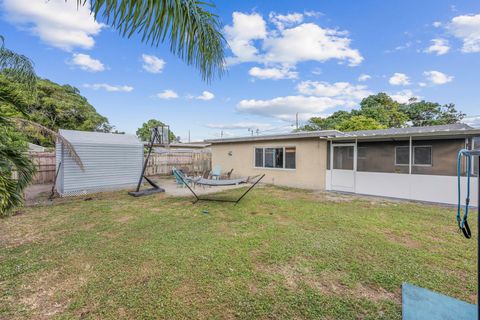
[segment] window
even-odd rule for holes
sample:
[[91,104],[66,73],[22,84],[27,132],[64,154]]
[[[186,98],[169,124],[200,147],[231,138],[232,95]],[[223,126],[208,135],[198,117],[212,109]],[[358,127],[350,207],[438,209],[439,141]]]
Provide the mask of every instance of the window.
[[414,146],[413,149],[413,165],[427,166],[431,166],[432,164],[432,147],[430,146]]
[[265,158],[264,167],[271,168],[275,167],[274,166],[274,150],[276,149],[270,148],[266,148],[264,149],[265,154]]
[[255,167],[275,168],[284,169],[296,169],[296,147],[278,147],[276,148],[255,148]]
[[409,165],[409,146],[398,146],[396,147],[395,148],[395,165]]
[[289,148],[285,148],[285,168],[291,169],[295,169],[296,167],[296,148],[294,147],[287,147]]
[[263,167],[263,148],[255,148],[255,167]]

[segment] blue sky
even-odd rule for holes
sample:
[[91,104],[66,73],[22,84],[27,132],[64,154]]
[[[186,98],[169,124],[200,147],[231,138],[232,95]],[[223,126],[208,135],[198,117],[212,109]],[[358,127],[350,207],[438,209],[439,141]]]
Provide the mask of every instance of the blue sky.
[[325,116],[337,110],[355,108],[364,96],[382,91],[401,101],[416,97],[441,103],[453,103],[473,119],[480,114],[478,79],[480,72],[480,2],[476,1],[257,1],[216,1],[216,10],[225,26],[224,33],[231,47],[227,51],[228,73],[221,79],[208,84],[202,81],[198,72],[171,54],[166,46],[152,47],[141,43],[138,37],[125,39],[99,21],[95,22],[89,15],[87,8],[76,9],[76,0],[1,0],[0,34],[5,36],[7,47],[30,57],[34,62],[38,75],[56,82],[76,86],[95,108],[120,130],[132,133],[148,119],[155,118],[170,124],[172,130],[185,141],[190,133],[192,141],[223,136],[247,135],[249,127],[264,134],[291,130],[297,111],[302,124],[310,116]]

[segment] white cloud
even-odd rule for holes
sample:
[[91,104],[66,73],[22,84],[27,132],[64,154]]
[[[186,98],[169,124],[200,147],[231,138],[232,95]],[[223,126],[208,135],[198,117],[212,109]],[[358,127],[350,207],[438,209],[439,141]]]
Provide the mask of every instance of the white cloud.
[[410,90],[403,90],[394,94],[390,94],[390,97],[394,100],[400,103],[405,104],[410,102],[410,98],[411,100],[413,98],[418,100],[420,97],[413,94],[414,93]]
[[442,55],[447,53],[451,49],[450,48],[448,40],[439,38],[437,39],[433,39],[431,40],[432,44],[429,47],[425,49],[425,52],[430,53],[434,53],[437,55]]
[[85,6],[77,6],[77,1],[54,0],[44,1],[20,0],[4,0],[2,4],[5,13],[5,18],[13,24],[32,33],[37,36],[44,42],[52,46],[68,51],[77,48],[89,49],[93,47],[95,43],[94,36],[99,34],[104,25],[95,21],[93,16],[90,11],[89,1]]
[[196,99],[202,100],[206,100],[205,101],[214,99],[215,95],[212,93],[208,91],[204,91],[203,90],[202,95],[196,97]]
[[248,113],[270,117],[273,117],[284,120],[294,120],[297,112],[299,113],[299,118],[303,120],[309,119],[310,117],[322,115],[326,110],[337,107],[352,107],[348,101],[326,97],[305,96],[301,95],[296,95],[292,96],[279,97],[267,100],[257,100],[253,99],[249,100],[242,100],[238,103],[236,108],[240,112]]
[[298,111],[300,119],[305,120],[314,116],[324,116],[326,110],[334,108],[351,108],[357,106],[359,101],[372,93],[364,85],[354,85],[347,82],[338,82],[334,83],[310,81],[303,81],[297,85],[296,89],[299,95],[283,96],[265,100],[247,99],[241,100],[237,105],[237,110],[241,112],[277,118],[283,120],[294,120]]
[[72,64],[80,67],[80,69],[93,72],[97,72],[104,71],[105,67],[101,61],[97,59],[92,58],[90,55],[84,54],[80,54],[74,53],[70,62]]
[[165,90],[160,93],[157,93],[156,96],[161,99],[165,99],[167,100],[171,99],[175,99],[179,97],[177,93],[175,91],[168,89]]
[[266,38],[267,34],[266,23],[261,15],[256,13],[246,14],[239,12],[235,12],[232,14],[233,24],[225,27],[225,34],[231,50],[234,55],[234,57],[227,58],[227,62],[231,64],[258,60],[258,51],[253,42],[255,40]]
[[463,44],[462,51],[466,53],[480,52],[480,14],[475,15],[463,15],[454,17],[451,21],[447,26],[448,31],[454,36],[462,40]]
[[480,128],[480,116],[467,116],[461,121],[464,123],[471,126],[476,128]]
[[124,85],[112,85],[104,83],[99,83],[95,84],[84,84],[83,87],[88,88],[95,90],[99,90],[101,89],[110,92],[130,92],[134,89],[132,86]]
[[373,93],[368,90],[366,86],[360,85],[353,85],[347,82],[338,82],[331,84],[327,82],[304,81],[297,85],[298,92],[304,95],[313,95],[323,97],[333,97],[349,101],[351,100],[353,103],[366,97]]
[[288,68],[264,68],[254,67],[249,70],[249,75],[263,80],[264,79],[271,79],[275,80],[284,79],[294,79],[298,78],[298,72],[292,71]]
[[166,63],[164,60],[153,55],[142,54],[142,62],[143,60],[142,68],[146,71],[150,73],[161,73]]
[[304,23],[293,28],[281,30],[279,36],[269,37],[263,41],[263,48],[266,52],[264,56],[264,62],[271,63],[279,63],[283,64],[294,65],[299,62],[308,61],[313,61],[324,62],[328,60],[335,59],[342,61],[347,61],[350,66],[355,66],[361,63],[363,59],[358,50],[350,48],[350,44],[351,40],[347,37],[345,32],[332,29],[325,29],[313,23]]
[[247,129],[251,129],[268,130],[273,128],[275,127],[270,124],[266,123],[248,122],[236,122],[238,123],[224,124],[207,124],[206,127],[214,129],[225,129],[230,130]]
[[432,26],[436,28],[438,28],[442,26],[442,22],[438,21],[436,21],[432,23]]
[[436,85],[442,85],[452,81],[455,78],[452,76],[450,76],[438,71],[432,71],[434,70],[430,71],[426,71],[423,73],[426,78],[431,84]]
[[389,83],[392,85],[397,85],[395,86],[402,85],[409,85],[410,83],[409,78],[406,74],[400,73],[394,73],[394,74],[391,78],[390,76]]
[[272,14],[270,19],[274,21],[277,26],[274,30],[268,31],[266,22],[259,13],[246,14],[239,12],[233,12],[233,24],[225,27],[226,37],[234,56],[226,58],[229,64],[245,62],[255,62],[267,64],[278,64],[284,66],[293,66],[299,62],[308,61],[324,62],[328,60],[335,59],[353,66],[360,64],[363,59],[359,51],[350,47],[351,40],[345,31],[323,28],[313,23],[301,23],[302,19],[299,14],[282,15]]
[[367,74],[362,74],[358,77],[358,81],[363,82],[368,80],[371,79],[371,76]]
[[299,24],[299,23],[303,22],[303,18],[304,18],[303,14],[299,13],[290,13],[285,15],[274,13],[276,12],[270,12],[269,16],[269,20],[279,29],[283,29],[286,27],[288,27]]

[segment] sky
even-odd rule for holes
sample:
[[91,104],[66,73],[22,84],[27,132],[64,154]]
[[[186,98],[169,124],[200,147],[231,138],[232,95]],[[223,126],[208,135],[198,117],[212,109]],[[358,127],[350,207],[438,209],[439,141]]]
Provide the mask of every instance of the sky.
[[140,37],[124,38],[100,19],[96,21],[90,14],[88,6],[77,8],[75,0],[0,0],[0,35],[4,35],[6,47],[31,58],[40,77],[77,87],[99,113],[107,117],[117,130],[133,133],[148,119],[158,119],[170,125],[171,130],[185,142],[223,137],[286,132],[295,128],[297,114],[301,126],[312,116],[327,116],[335,111],[357,109],[362,98],[380,92],[386,92],[399,102],[406,102],[412,97],[445,104],[453,103],[468,116],[466,122],[480,125],[480,1],[409,0],[397,1],[372,0],[358,1],[215,1],[214,12],[219,15],[223,24],[222,31],[228,43],[226,48],[227,74],[209,83],[203,82],[198,71],[169,52],[168,44],[152,47],[141,42]]

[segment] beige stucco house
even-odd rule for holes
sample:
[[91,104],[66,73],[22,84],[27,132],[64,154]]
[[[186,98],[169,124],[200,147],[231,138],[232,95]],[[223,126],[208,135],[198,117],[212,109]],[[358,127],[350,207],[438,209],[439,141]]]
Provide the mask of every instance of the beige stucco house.
[[[232,170],[235,176],[252,176],[265,173],[264,183],[308,189],[327,190],[445,203],[456,203],[456,160],[459,149],[480,147],[480,130],[463,124],[437,126],[400,128],[351,132],[345,133],[335,130],[230,138],[210,140],[212,155],[212,168],[219,167],[225,172]],[[473,167],[475,176],[479,169]],[[474,190],[477,184],[473,182],[472,186]]]

